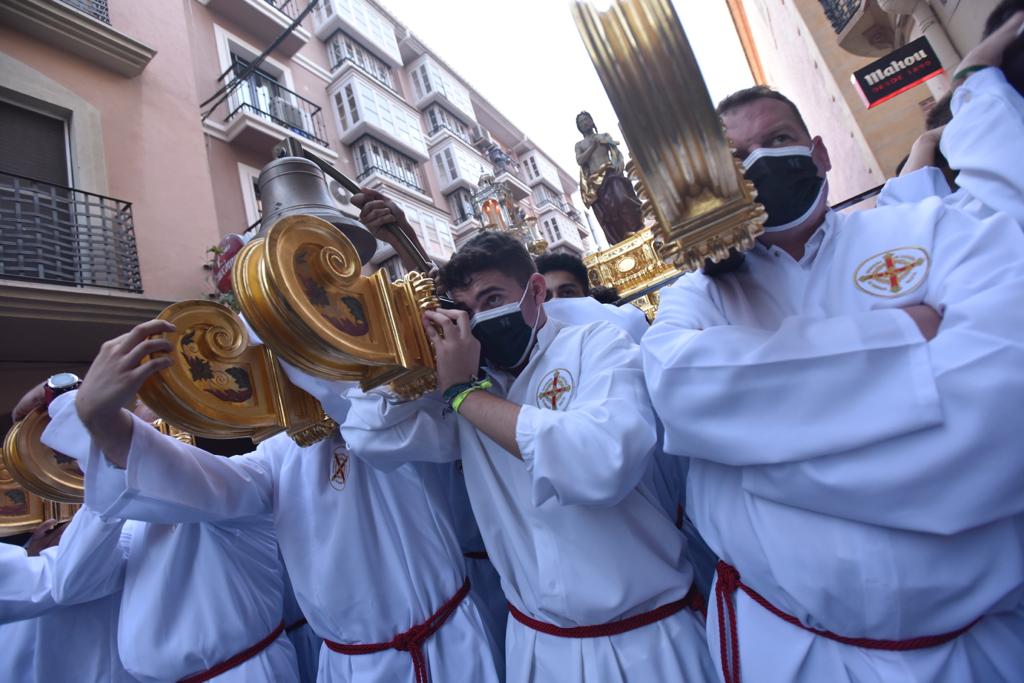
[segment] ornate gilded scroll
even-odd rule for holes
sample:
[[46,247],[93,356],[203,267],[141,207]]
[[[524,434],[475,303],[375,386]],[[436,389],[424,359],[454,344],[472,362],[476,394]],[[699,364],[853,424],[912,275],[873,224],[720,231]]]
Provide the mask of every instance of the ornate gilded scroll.
[[573,16],[619,120],[623,135],[636,166],[638,193],[645,200],[644,213],[654,216],[653,239],[660,257],[683,271],[697,270],[710,258],[713,262],[727,258],[730,249],[745,250],[751,248],[765,218],[764,209],[754,201],[756,194],[752,184],[743,178],[739,164],[733,157],[694,56],[670,0],[614,0],[609,10],[600,12],[586,2],[575,2]]
[[392,284],[383,269],[366,278],[361,273],[361,263],[351,242],[332,224],[312,216],[299,215],[280,219],[262,237],[254,239],[238,254],[233,271],[234,290],[245,318],[260,338],[286,361],[312,375],[328,379],[359,381],[365,390],[388,383],[400,395],[415,396],[433,388],[436,382],[433,356],[421,322],[421,311],[436,306],[432,280],[416,272]]
[[[67,504],[78,504],[84,500],[84,476],[75,459],[51,449],[42,443],[41,436],[50,420],[48,413],[44,410],[36,410],[12,426],[3,443],[3,466],[10,481],[17,484],[27,492],[44,499]],[[25,516],[34,518],[31,502],[27,498],[22,502],[18,495],[8,502],[17,507],[20,503],[25,509]],[[45,514],[46,510],[40,509],[40,513]]]
[[149,378],[140,390],[140,398],[167,423],[165,432],[175,436],[169,425],[189,433],[210,438],[230,438],[249,437],[258,442],[284,430],[300,445],[310,445],[328,436],[336,426],[323,412],[317,400],[290,383],[267,346],[251,344],[242,322],[229,308],[213,302],[198,300],[181,302],[167,307],[158,317],[175,324],[175,332],[162,335],[171,343],[173,364]]

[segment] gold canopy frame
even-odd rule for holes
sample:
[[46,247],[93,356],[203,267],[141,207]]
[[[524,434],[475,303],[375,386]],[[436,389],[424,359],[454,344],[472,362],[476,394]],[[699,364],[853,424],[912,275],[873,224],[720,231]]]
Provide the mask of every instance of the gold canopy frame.
[[289,382],[268,346],[252,343],[239,317],[227,307],[211,301],[194,300],[171,304],[158,317],[175,325],[176,331],[162,335],[171,345],[172,365],[150,377],[140,389],[140,398],[163,420],[188,433],[211,438],[233,438],[248,437],[258,442],[284,430],[300,445],[310,445],[331,434],[337,425],[325,415],[316,399]]
[[361,262],[351,242],[333,225],[313,216],[297,215],[286,217],[271,226],[264,236],[252,240],[239,254],[233,269],[236,296],[245,318],[264,342],[289,363],[309,374],[331,380],[359,381],[364,390],[387,384],[399,395],[412,397],[434,388],[436,381],[434,357],[421,322],[422,311],[437,306],[432,279],[415,272],[392,284],[383,268],[368,277],[361,275]]
[[734,158],[682,26],[669,0],[613,0],[611,8],[600,12],[589,3],[576,1],[571,8],[578,28],[619,120],[624,139],[635,164],[638,195],[644,200],[644,215],[653,218],[651,243],[662,259],[684,272],[699,269],[709,259],[715,263],[728,257],[730,249],[749,250],[763,230],[764,208],[755,202],[756,193],[752,184],[744,178],[738,161]]
[[42,443],[41,436],[50,421],[48,413],[43,409],[37,409],[21,420],[15,423],[8,432],[3,443],[2,463],[10,479],[26,491],[48,501],[67,504],[81,504],[84,499],[84,476],[75,459],[51,449]]

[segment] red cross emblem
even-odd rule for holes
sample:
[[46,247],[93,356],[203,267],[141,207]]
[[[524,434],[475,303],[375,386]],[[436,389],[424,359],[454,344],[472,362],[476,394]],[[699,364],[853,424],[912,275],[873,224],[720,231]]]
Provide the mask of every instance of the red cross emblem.
[[857,269],[854,277],[855,285],[862,291],[871,295],[890,298],[905,295],[917,289],[926,279],[930,263],[929,254],[921,247],[902,247],[877,254],[865,260]]
[[541,381],[537,397],[537,402],[540,407],[556,410],[564,409],[568,403],[573,390],[573,379],[571,373],[565,369],[555,369],[546,375]]
[[329,479],[331,486],[337,490],[341,490],[345,488],[347,477],[347,466],[349,459],[349,454],[346,447],[336,447],[332,454],[331,470]]

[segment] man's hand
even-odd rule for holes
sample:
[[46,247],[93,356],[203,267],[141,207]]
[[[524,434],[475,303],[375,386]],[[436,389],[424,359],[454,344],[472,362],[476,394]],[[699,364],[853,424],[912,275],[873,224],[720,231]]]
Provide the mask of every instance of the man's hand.
[[931,341],[936,335],[942,320],[940,314],[930,306],[925,304],[906,306],[902,310],[914,320],[922,334],[927,341]]
[[927,166],[935,166],[936,155],[945,125],[926,132],[919,137],[913,145],[907,160],[899,175],[902,177]]
[[480,345],[478,340],[472,335],[469,315],[464,311],[458,310],[438,309],[433,311],[424,311],[423,322],[429,340],[435,349],[437,365],[438,388],[443,391],[456,384],[473,381],[479,372]]
[[[988,37],[968,52],[958,67],[955,73],[959,73],[967,68],[977,66],[1001,66],[1004,52],[1017,37],[1024,23],[1024,10],[1016,13],[1005,23]],[[954,89],[963,83],[962,81],[953,83]]]
[[362,188],[361,192],[353,196],[352,203],[360,209],[360,220],[376,239],[384,241],[393,247],[407,270],[429,270],[424,263],[426,253],[419,241],[415,231],[409,223],[404,213],[395,202],[389,199],[379,192],[368,188]]
[[14,422],[20,421],[37,409],[45,407],[46,403],[45,396],[45,381],[32,388],[19,400],[12,413],[12,418]]
[[168,356],[158,356],[142,362],[146,355],[171,352],[171,343],[163,338],[150,339],[153,335],[174,332],[174,325],[162,320],[152,320],[137,326],[127,333],[104,343],[85,377],[76,397],[76,406],[79,417],[109,461],[116,466],[125,468],[131,439],[132,416],[123,408],[136,395],[147,378],[159,371],[171,366],[173,360]]
[[27,543],[24,546],[28,556],[38,556],[41,552],[47,548],[52,547],[58,544],[67,524],[56,525],[55,519],[49,519],[44,522],[35,529]]

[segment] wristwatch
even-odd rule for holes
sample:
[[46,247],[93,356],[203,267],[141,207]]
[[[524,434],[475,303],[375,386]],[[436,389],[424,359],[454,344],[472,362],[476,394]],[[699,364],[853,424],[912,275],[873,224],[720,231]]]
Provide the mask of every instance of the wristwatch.
[[44,386],[44,397],[47,407],[57,396],[76,389],[82,384],[82,380],[75,374],[68,372],[54,374],[46,382]]

